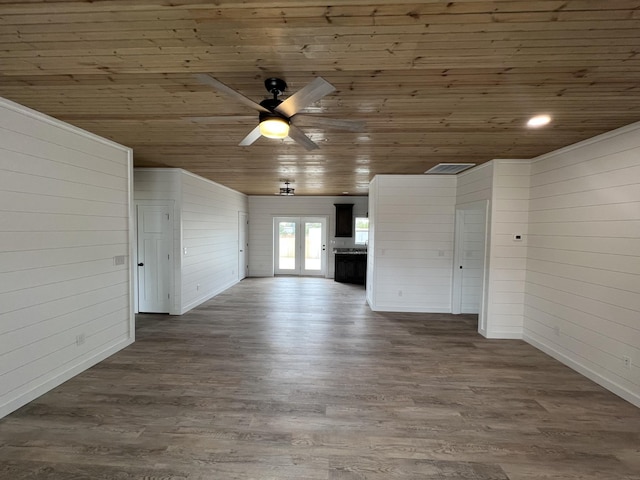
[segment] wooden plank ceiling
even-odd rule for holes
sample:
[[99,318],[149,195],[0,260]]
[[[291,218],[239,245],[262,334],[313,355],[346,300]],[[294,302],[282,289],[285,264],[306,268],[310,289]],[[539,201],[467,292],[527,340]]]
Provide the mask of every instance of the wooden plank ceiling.
[[[495,158],[529,158],[633,122],[640,120],[640,0],[489,0],[400,2],[353,0],[330,6],[316,0],[240,1],[171,0],[17,1],[0,0],[0,95],[133,148],[136,166],[180,167],[247,194],[274,194],[287,178],[300,195],[366,195],[369,181],[377,174],[420,174],[439,162],[485,162]],[[286,80],[292,94],[319,75],[336,86],[336,91],[304,111],[310,114],[341,119],[366,121],[366,133],[356,133],[308,126],[303,129],[321,148],[310,153],[291,141],[260,139],[248,148],[236,144],[257,124],[257,112],[201,84],[192,74],[206,72],[257,102],[268,96],[262,80],[275,75]],[[553,115],[553,124],[538,130],[527,129],[524,122],[537,112]],[[212,117],[200,123],[185,117]]]

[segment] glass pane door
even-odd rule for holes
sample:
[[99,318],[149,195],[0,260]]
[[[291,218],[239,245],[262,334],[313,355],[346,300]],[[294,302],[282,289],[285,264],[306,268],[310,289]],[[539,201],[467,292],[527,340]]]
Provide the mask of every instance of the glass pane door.
[[276,273],[282,273],[297,274],[299,269],[297,263],[297,256],[298,244],[296,236],[297,224],[298,222],[294,220],[281,220],[276,223]]
[[274,273],[288,275],[311,275],[324,276],[326,272],[326,218],[320,217],[279,217],[274,219]]
[[325,244],[324,223],[323,219],[303,219],[302,223],[304,230],[304,255],[303,274],[308,275],[319,275],[324,274],[324,260],[326,247]]

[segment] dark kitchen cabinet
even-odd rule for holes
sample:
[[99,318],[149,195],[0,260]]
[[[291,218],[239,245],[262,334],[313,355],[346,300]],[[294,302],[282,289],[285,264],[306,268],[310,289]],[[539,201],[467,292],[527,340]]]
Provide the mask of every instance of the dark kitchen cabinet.
[[353,204],[334,204],[336,209],[335,237],[353,237]]
[[365,254],[335,254],[335,270],[334,279],[336,282],[349,283],[364,285],[366,281],[367,255]]

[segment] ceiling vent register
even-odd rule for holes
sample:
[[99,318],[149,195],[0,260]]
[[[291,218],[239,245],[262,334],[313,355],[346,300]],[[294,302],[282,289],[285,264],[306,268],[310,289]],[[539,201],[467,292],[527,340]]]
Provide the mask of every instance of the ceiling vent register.
[[476,165],[475,163],[441,163],[424,172],[426,174],[456,174],[468,169]]

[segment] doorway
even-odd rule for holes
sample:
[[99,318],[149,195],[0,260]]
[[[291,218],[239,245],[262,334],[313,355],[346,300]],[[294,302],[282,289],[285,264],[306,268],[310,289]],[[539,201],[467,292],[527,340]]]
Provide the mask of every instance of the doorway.
[[478,330],[484,330],[485,326],[484,312],[486,301],[486,285],[487,229],[487,214],[488,202],[484,201],[456,207],[456,217],[454,257],[453,289],[452,296],[452,313],[459,314],[478,314]]
[[327,257],[326,252],[326,227],[327,221],[326,217],[275,217],[274,222],[274,275],[283,275],[326,276]]
[[172,206],[166,205],[137,205],[137,249],[138,311],[145,313],[170,313],[170,298],[172,263],[173,231]]
[[238,243],[239,247],[238,264],[238,280],[243,280],[248,274],[248,266],[247,262],[248,248],[248,214],[245,212],[239,212],[238,233]]

